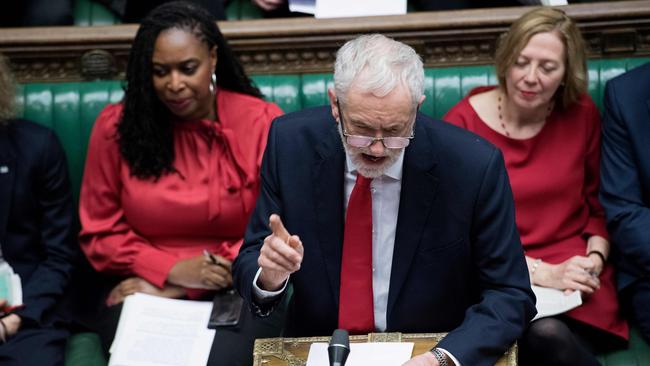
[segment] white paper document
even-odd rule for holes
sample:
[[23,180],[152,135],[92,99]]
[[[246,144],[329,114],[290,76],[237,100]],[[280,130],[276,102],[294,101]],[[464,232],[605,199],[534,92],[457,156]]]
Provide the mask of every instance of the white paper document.
[[[347,359],[346,366],[365,366],[369,365],[378,366],[399,366],[410,359],[413,351],[414,343],[410,342],[398,343],[400,342],[379,342],[377,343],[351,343],[349,355]],[[327,349],[328,343],[313,343],[310,348],[306,366],[328,366],[329,362]]]
[[568,5],[568,1],[566,0],[541,0],[542,5],[549,6],[561,6]]
[[212,302],[171,299],[137,293],[125,299],[114,341],[110,348],[111,355],[108,366],[187,366],[206,365],[213,340],[215,331],[207,328],[212,306]]
[[6,300],[9,306],[13,307],[22,305],[23,301],[22,286],[20,276],[14,272],[13,268],[6,261],[0,260],[0,299]]
[[579,291],[574,291],[569,295],[565,295],[563,290],[541,287],[533,285],[532,288],[537,299],[536,306],[538,313],[533,320],[563,313],[580,306],[582,303],[581,295]]
[[406,14],[407,6],[407,0],[316,0],[315,17],[320,18],[348,17],[390,15]]
[[298,12],[310,14],[314,14],[316,6],[316,0],[288,0],[289,10],[293,12]]

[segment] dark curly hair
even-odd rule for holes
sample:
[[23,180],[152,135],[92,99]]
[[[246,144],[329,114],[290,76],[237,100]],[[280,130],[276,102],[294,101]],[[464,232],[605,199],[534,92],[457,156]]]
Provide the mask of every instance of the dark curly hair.
[[245,73],[210,14],[204,9],[196,5],[180,1],[162,4],[153,10],[143,19],[134,39],[129,57],[126,74],[126,81],[123,113],[117,129],[117,136],[121,155],[128,165],[132,175],[140,179],[157,179],[174,171],[173,127],[170,112],[158,98],[153,87],[152,74],[152,59],[155,43],[160,33],[173,28],[185,30],[192,33],[210,49],[217,45],[217,64],[215,72],[217,76],[217,87],[262,98],[261,92],[252,83]]

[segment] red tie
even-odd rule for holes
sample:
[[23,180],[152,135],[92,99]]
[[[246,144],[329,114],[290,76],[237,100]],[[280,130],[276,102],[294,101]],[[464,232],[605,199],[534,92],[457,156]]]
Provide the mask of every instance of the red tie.
[[374,318],[372,276],[372,201],[370,187],[372,179],[366,178],[359,174],[349,200],[346,215],[342,256],[339,313],[339,328],[347,329],[351,333],[367,333],[374,330]]

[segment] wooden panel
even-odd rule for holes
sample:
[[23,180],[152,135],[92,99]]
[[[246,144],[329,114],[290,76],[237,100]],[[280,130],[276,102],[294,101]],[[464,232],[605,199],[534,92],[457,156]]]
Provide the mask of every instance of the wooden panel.
[[[507,29],[510,23],[530,8],[526,7],[413,13],[397,16],[327,19],[300,18],[233,21],[219,23],[222,30],[250,74],[267,74],[331,72],[336,51],[343,43],[359,34],[376,32],[388,35],[413,46],[423,58],[426,67],[484,64],[491,64],[497,36]],[[0,51],[8,56],[19,82],[46,81],[63,81],[123,78],[131,41],[137,28],[136,24],[110,26],[82,27],[4,28],[0,33]],[[562,8],[577,21],[587,40],[590,58],[634,57],[650,55],[650,1],[617,1],[569,5]]]

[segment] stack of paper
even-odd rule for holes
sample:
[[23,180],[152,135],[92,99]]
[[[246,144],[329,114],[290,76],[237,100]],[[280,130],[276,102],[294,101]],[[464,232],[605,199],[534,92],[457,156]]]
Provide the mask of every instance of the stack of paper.
[[568,5],[568,1],[566,0],[541,0],[542,5],[547,6],[561,6]]
[[213,340],[215,331],[207,328],[208,322],[212,308],[212,302],[177,300],[137,293],[126,298],[123,306],[114,341],[110,348],[111,355],[108,366],[187,366],[206,365]]
[[533,320],[563,313],[568,311],[581,305],[582,303],[581,295],[579,291],[573,291],[570,295],[565,295],[564,291],[556,289],[541,287],[533,285],[532,288],[537,299],[536,306],[538,313]]
[[289,0],[289,10],[293,12],[298,12],[310,14],[314,14],[316,6],[316,0]]
[[352,1],[346,0],[289,0],[289,9],[294,12],[299,12],[313,14],[317,18],[351,17],[407,14],[407,0],[356,0]]
[[[376,343],[351,343],[349,355],[347,359],[346,366],[364,366],[368,365],[379,366],[392,366],[401,365],[410,359],[413,351],[414,343],[410,342],[382,342]],[[328,344],[324,343],[313,343],[310,347],[306,366],[325,366],[329,365]]]
[[20,276],[14,273],[13,268],[7,263],[7,262],[3,261],[0,264],[0,299],[6,300],[8,306],[13,307],[19,306],[23,304],[22,288]]

